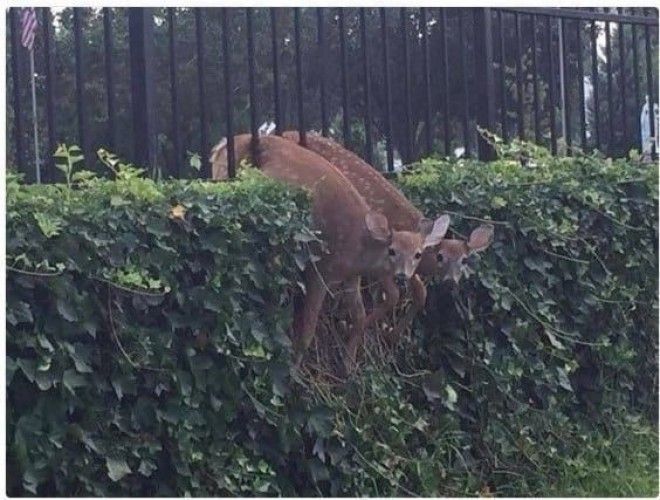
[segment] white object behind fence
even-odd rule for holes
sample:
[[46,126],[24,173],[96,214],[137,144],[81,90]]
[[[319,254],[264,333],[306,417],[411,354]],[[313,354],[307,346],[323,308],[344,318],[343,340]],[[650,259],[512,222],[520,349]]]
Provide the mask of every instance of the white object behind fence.
[[653,150],[653,143],[655,140],[655,148],[656,152],[659,150],[658,131],[659,122],[658,117],[659,116],[658,103],[654,103],[653,105],[655,137],[651,136],[649,117],[650,108],[648,95],[645,95],[645,103],[642,108],[640,116],[640,130],[642,149],[642,153],[645,155],[651,155]]

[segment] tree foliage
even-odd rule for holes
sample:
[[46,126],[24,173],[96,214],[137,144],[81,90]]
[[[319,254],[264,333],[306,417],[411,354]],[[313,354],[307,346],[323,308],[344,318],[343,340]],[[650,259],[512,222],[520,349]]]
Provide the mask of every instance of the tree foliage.
[[[444,39],[439,9],[427,9],[427,25],[422,27],[419,9],[407,9],[404,32],[399,9],[387,9],[387,22],[394,147],[407,162],[420,157],[424,148],[424,130],[427,110],[422,39],[424,28],[428,34],[430,88],[433,150],[444,150],[444,120],[449,120],[450,153],[463,143],[464,102],[468,103],[470,149],[474,152],[477,130],[472,126],[480,103],[475,100],[475,83],[481,78],[474,64],[474,38],[473,17],[470,9],[447,9],[448,86],[443,77]],[[109,140],[103,21],[101,9],[82,9],[82,72],[89,144],[81,145],[87,155],[103,146],[131,158],[133,147],[127,9],[112,7],[112,62],[117,136],[113,145]],[[183,152],[203,153],[200,141],[200,108],[204,105],[211,143],[225,135],[224,64],[221,48],[221,10],[206,8],[201,16],[205,102],[199,102],[195,12],[189,8],[175,8],[174,15],[176,30],[176,56],[174,67],[178,84],[179,114],[177,122],[181,135]],[[320,84],[324,80],[328,115],[333,134],[342,138],[343,101],[338,8],[324,8],[326,51],[318,49],[316,8],[301,8],[301,37],[303,80],[303,104],[308,128],[321,129]],[[52,44],[54,74],[55,138],[57,142],[78,142],[74,45],[72,8],[56,12]],[[533,75],[538,79],[541,120],[541,139],[546,146],[550,141],[548,92],[549,60],[545,25],[539,17],[533,28],[531,16],[521,16],[524,119],[525,137],[533,137]],[[603,149],[624,155],[637,139],[639,109],[635,111],[634,89],[638,89],[642,104],[645,91],[645,29],[637,28],[637,62],[641,81],[633,81],[632,27],[625,30],[625,86],[628,99],[628,123],[615,129],[617,136],[610,149],[607,133],[609,107],[606,103],[606,63],[601,46],[599,50],[598,75],[601,100],[599,119]],[[185,158],[174,158],[170,85],[169,28],[166,8],[154,8],[155,112],[158,137],[158,167],[179,171]],[[343,9],[347,59],[347,97],[352,138],[345,144],[361,154],[364,150],[364,127],[365,95],[359,8]],[[248,59],[245,9],[230,9],[231,94],[236,131],[249,131]],[[270,9],[256,7],[253,11],[255,50],[255,102],[259,121],[274,118],[271,23]],[[298,126],[293,17],[292,9],[277,9],[281,104],[284,129]],[[385,137],[385,76],[382,60],[381,21],[378,9],[365,9],[369,55],[372,128],[374,144]],[[516,52],[514,14],[503,12],[504,67],[498,41],[501,24],[494,22],[493,38],[495,83],[505,73],[507,105],[506,121],[512,137],[517,131]],[[581,53],[586,76],[591,74],[589,22],[581,22],[583,50],[578,52],[575,21],[567,21],[567,97],[571,103],[573,143],[579,143],[577,55]],[[46,108],[46,81],[43,54],[43,38],[40,31],[36,41],[36,75],[41,137],[47,137]],[[620,123],[620,93],[619,33],[612,27],[614,123]],[[406,151],[406,111],[403,40],[405,32],[409,48],[412,151]],[[29,108],[28,59],[23,48],[19,46],[22,102],[27,125]],[[557,23],[552,21],[552,51],[557,72],[559,51]],[[652,61],[657,61],[657,30],[651,29]],[[8,126],[9,164],[15,164],[12,131]],[[537,38],[538,68],[532,66],[532,34]],[[556,89],[556,130],[561,131],[559,89]],[[492,97],[500,109],[502,98],[499,83]],[[31,144],[31,126],[24,126],[24,144]],[[42,141],[42,157],[50,157],[46,141]],[[183,167],[183,176],[195,176],[197,172]],[[10,97],[13,81],[8,70],[7,81]],[[596,24],[599,34],[604,30],[604,23]],[[459,46],[463,27],[464,50]],[[442,108],[446,95],[449,109]],[[8,122],[13,123],[11,107]]]

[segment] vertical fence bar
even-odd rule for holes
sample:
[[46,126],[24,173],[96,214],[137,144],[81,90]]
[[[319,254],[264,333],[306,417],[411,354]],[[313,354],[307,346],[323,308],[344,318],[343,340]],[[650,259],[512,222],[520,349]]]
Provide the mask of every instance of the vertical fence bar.
[[429,48],[428,43],[429,33],[427,23],[427,9],[423,7],[420,10],[420,28],[422,32],[422,57],[424,81],[425,111],[425,154],[430,156],[432,149],[432,140],[431,135],[432,131],[431,104],[431,85],[430,78],[429,55]]
[[517,125],[518,129],[518,135],[521,140],[525,140],[524,119],[524,89],[522,59],[521,20],[520,14],[515,13],[515,31],[516,53],[516,70],[517,92],[517,117],[518,121]]
[[[206,171],[209,156],[208,151],[208,127],[206,109],[207,104],[205,94],[205,75],[204,54],[205,50],[204,43],[204,31],[203,10],[199,7],[194,8],[195,17],[196,51],[199,101],[200,125],[200,152],[203,159],[202,165]],[[202,178],[209,178],[211,175],[205,175],[201,172]]]
[[407,8],[400,8],[400,21],[402,41],[402,48],[404,71],[404,92],[405,114],[405,152],[404,162],[407,163],[412,160],[413,153],[413,149],[411,129],[412,122],[411,111],[412,106],[410,93],[411,82],[409,50],[408,40],[407,19]]
[[[176,56],[176,37],[175,14],[175,8],[171,7],[167,9],[168,19],[168,40],[170,75],[170,85],[171,107],[172,121],[171,125],[172,129],[172,138],[174,154],[174,160],[171,172],[176,178],[180,178],[182,173],[182,161],[181,142],[179,124],[179,113],[178,90]],[[202,162],[208,161],[206,158],[202,158]]]
[[381,26],[381,42],[383,49],[382,53],[383,57],[383,64],[385,96],[385,129],[386,139],[387,161],[387,171],[392,172],[394,167],[393,162],[393,150],[391,132],[392,132],[391,113],[391,94],[390,85],[389,54],[387,30],[387,10],[381,6],[380,10]]
[[447,24],[447,15],[446,8],[441,8],[441,15],[442,41],[442,64],[441,68],[443,77],[443,127],[444,149],[445,156],[450,156],[451,141],[449,127],[449,83],[448,60],[448,47]]
[[298,114],[298,124],[300,143],[303,147],[306,145],[306,135],[304,114],[303,91],[302,61],[301,44],[300,15],[300,8],[296,7],[294,11],[295,51],[296,72],[297,90]]
[[535,140],[537,144],[541,143],[542,134],[540,117],[539,96],[539,89],[537,73],[538,68],[537,38],[536,33],[537,19],[535,15],[531,15],[532,35],[532,67],[533,89],[533,102],[534,124]]
[[129,41],[131,84],[131,102],[133,121],[134,149],[135,161],[141,165],[156,168],[157,141],[155,124],[156,120],[155,112],[156,100],[154,77],[154,68],[153,13],[152,8],[128,8],[129,24]]
[[26,168],[23,138],[23,119],[21,101],[21,91],[22,85],[21,81],[19,59],[20,43],[19,8],[13,6],[10,11],[11,49],[12,62],[11,66],[12,70],[13,96],[14,128],[14,137],[16,152],[16,160],[19,171],[30,175]]
[[56,148],[56,134],[54,102],[54,87],[52,48],[51,44],[55,43],[52,37],[52,18],[49,6],[42,9],[42,22],[44,45],[44,63],[46,78],[46,110],[48,130],[48,148],[42,171],[42,179],[44,182],[55,181],[57,176],[52,155]]
[[223,8],[221,20],[222,28],[222,52],[224,76],[224,97],[227,144],[227,167],[228,177],[231,179],[235,177],[236,173],[234,147],[233,116],[233,105],[231,81],[231,63],[229,45],[229,17],[231,13],[230,8]]
[[580,136],[581,140],[580,145],[583,151],[587,151],[586,126],[584,80],[583,52],[582,29],[582,22],[576,19],[576,34],[577,56],[578,86],[578,91],[580,111],[579,115],[580,121]]
[[[278,9],[272,7],[270,8],[271,30],[272,52],[273,86],[274,115],[276,128],[275,131],[276,135],[281,136],[283,131],[282,127],[282,123],[280,99],[280,86],[279,63],[279,55],[280,47],[277,28],[278,28],[278,24],[277,15]],[[322,81],[321,85],[324,85]]]
[[552,40],[552,33],[551,18],[546,15],[545,22],[549,67],[549,99],[548,103],[550,118],[550,128],[551,148],[552,154],[557,154],[556,124],[555,96],[556,88],[556,80],[554,60],[554,54]]
[[641,140],[641,134],[640,123],[638,117],[641,110],[640,95],[640,83],[639,68],[638,45],[638,37],[637,24],[632,24],[632,45],[633,67],[634,95],[634,100],[635,110],[633,114],[635,124],[634,128],[637,132],[634,144],[639,145],[640,152],[642,147]]
[[591,23],[590,37],[591,36],[591,74],[593,90],[593,104],[594,110],[593,114],[594,142],[596,150],[601,150],[600,129],[600,118],[599,113],[600,109],[599,98],[599,83],[597,47],[598,27],[594,19]]
[[[327,138],[329,134],[329,129],[326,105],[326,81],[325,64],[319,64],[320,76],[320,101],[321,115],[322,135]],[[316,9],[317,15],[317,42],[319,53],[319,61],[327,61],[325,37],[324,16],[324,8],[320,7]]]
[[[649,110],[649,130],[651,139],[655,137],[655,121],[653,105],[654,104],[653,85],[652,51],[651,44],[651,36],[650,27],[647,23],[645,26],[645,42],[646,64],[646,74]],[[655,149],[655,140],[652,140],[651,152],[652,158],[657,152]],[[644,15],[649,15],[649,9],[645,8],[644,11]]]
[[371,107],[370,84],[370,68],[368,44],[365,8],[360,8],[359,14],[360,18],[361,41],[362,49],[362,63],[364,70],[364,79],[363,83],[365,100],[364,105],[365,150],[365,160],[371,165],[373,161],[373,151],[371,121]]
[[509,139],[507,119],[507,99],[506,76],[506,51],[504,29],[504,13],[500,10],[498,11],[499,37],[500,61],[500,81],[501,103],[501,119],[502,137],[506,143]]
[[250,111],[250,123],[252,138],[252,147],[256,146],[258,138],[258,123],[257,104],[255,84],[255,55],[254,44],[253,21],[253,8],[245,8],[246,18],[247,47],[248,67],[248,81],[249,89]]
[[[495,94],[495,89],[493,69],[492,24],[491,8],[476,8],[473,10],[474,16],[474,32],[475,64],[476,74],[480,76],[476,80],[476,102],[479,104],[477,108],[477,126],[490,131],[495,123],[495,110],[494,106]],[[482,160],[492,160],[495,156],[495,150],[479,133],[478,138],[478,157]]]
[[[619,87],[620,93],[621,115],[623,122],[622,134],[623,134],[622,140],[625,152],[628,146],[628,119],[626,101],[626,67],[625,63],[626,53],[625,49],[624,24],[618,22],[617,33],[618,31],[619,51]],[[618,7],[617,11],[621,16],[623,13],[623,9]]]
[[562,42],[563,54],[562,54],[564,65],[564,92],[565,96],[564,103],[564,115],[566,136],[565,138],[567,156],[572,156],[572,131],[571,122],[570,85],[571,77],[568,38],[568,32],[565,18],[561,18],[562,36]]
[[341,72],[342,94],[342,135],[345,147],[350,148],[351,140],[349,110],[348,79],[348,65],[345,34],[344,9],[340,7],[338,10],[338,24],[340,47],[340,60]]
[[83,75],[82,28],[82,8],[74,7],[73,12],[74,44],[75,74],[76,100],[78,135],[81,148],[86,159],[90,161],[87,139],[87,134]]
[[109,148],[114,149],[116,140],[116,121],[115,116],[116,110],[114,86],[113,57],[112,20],[113,17],[111,8],[105,7],[103,11],[104,41],[104,55],[105,77],[107,101],[108,127],[107,134],[107,141]]
[[463,143],[465,150],[465,157],[470,157],[469,118],[469,107],[470,105],[468,92],[467,57],[467,53],[465,41],[465,37],[464,14],[462,9],[459,9],[458,17],[459,43],[460,49],[462,93],[463,103],[462,109],[463,113],[462,119],[463,139]]
[[610,22],[605,22],[605,41],[606,59],[607,89],[608,117],[608,130],[609,134],[608,139],[608,154],[611,155],[613,151],[614,143],[613,98],[612,79],[612,66],[611,61],[612,57],[611,48],[611,43]]

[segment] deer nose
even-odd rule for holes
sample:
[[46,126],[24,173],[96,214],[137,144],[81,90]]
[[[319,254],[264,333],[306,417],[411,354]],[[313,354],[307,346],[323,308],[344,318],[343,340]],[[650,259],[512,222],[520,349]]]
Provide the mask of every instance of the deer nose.
[[395,283],[398,285],[396,286],[403,287],[406,283],[406,275],[403,273],[397,273],[395,276]]
[[452,287],[457,286],[461,278],[461,274],[462,273],[453,271],[447,273],[442,277],[441,281],[446,282]]

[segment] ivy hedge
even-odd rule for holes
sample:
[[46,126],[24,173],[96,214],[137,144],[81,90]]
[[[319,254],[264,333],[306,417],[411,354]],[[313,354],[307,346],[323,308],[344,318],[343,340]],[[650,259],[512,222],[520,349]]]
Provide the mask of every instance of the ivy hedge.
[[[595,154],[554,159],[545,149],[526,143],[503,144],[496,138],[497,162],[424,160],[397,182],[410,200],[428,214],[451,212],[453,230],[464,238],[484,218],[495,224],[495,240],[454,294],[438,282],[429,288],[427,307],[416,328],[417,363],[431,370],[434,387],[449,384],[456,389],[458,422],[470,438],[470,454],[476,460],[474,470],[494,489],[504,494],[543,493],[544,476],[551,478],[585,441],[585,434],[593,423],[610,430],[621,422],[637,421],[641,414],[655,427],[658,408],[658,166],[642,162],[633,151],[629,159],[611,160]],[[657,480],[658,449],[649,439],[649,467]],[[524,479],[511,481],[516,472],[524,474]],[[518,460],[501,460],[518,454]]]
[[611,436],[625,427],[649,438],[648,463],[658,463],[649,426],[657,413],[658,169],[633,159],[612,161],[593,156],[554,159],[546,151],[524,144],[500,148],[500,159],[494,162],[426,160],[394,180],[427,215],[452,212],[455,234],[464,235],[483,218],[496,224],[496,241],[470,268],[458,291],[432,283],[426,310],[389,360],[366,362],[359,374],[332,386],[290,368],[291,295],[301,286],[300,270],[310,259],[309,243],[317,239],[310,230],[307,195],[251,173],[232,183],[156,182],[141,177],[136,169],[118,167],[116,181],[100,180],[87,173],[67,178],[67,185],[26,186],[9,177],[7,195],[7,382],[8,494],[13,495],[206,495],[407,495],[541,494],[564,477],[567,462],[579,472],[580,454],[597,446],[594,431]]

